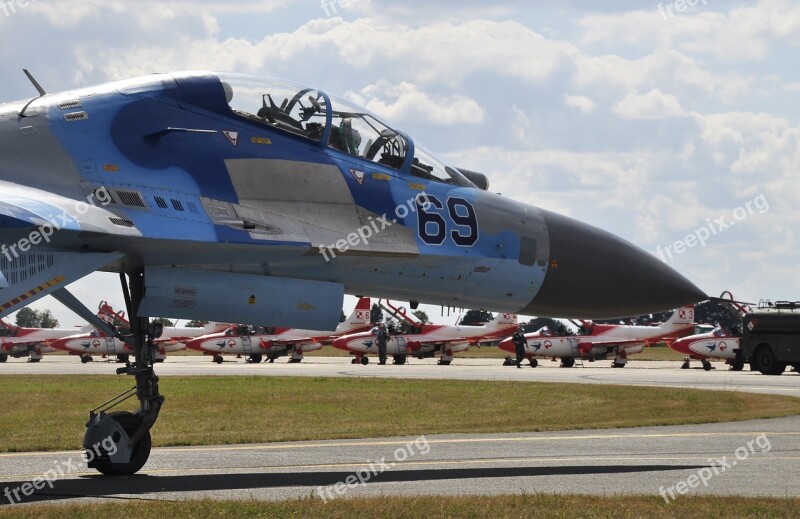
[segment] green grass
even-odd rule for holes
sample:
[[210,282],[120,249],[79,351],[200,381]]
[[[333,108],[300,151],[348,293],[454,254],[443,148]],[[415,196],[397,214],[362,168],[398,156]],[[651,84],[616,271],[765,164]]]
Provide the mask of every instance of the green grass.
[[730,496],[710,497],[682,497],[667,505],[660,496],[587,496],[540,494],[536,495],[438,497],[389,497],[340,499],[324,502],[320,499],[308,498],[277,502],[253,501],[147,501],[56,505],[36,505],[21,507],[3,507],[0,511],[0,518],[12,517],[25,518],[80,518],[113,517],[117,519],[143,519],[169,517],[206,519],[210,517],[229,518],[274,517],[278,518],[317,519],[322,517],[335,519],[364,518],[486,518],[646,518],[722,519],[735,518],[797,518],[800,507],[800,498],[753,498]]
[[[155,445],[196,445],[417,435],[441,433],[486,433],[626,427],[731,421],[800,414],[800,399],[784,396],[684,389],[549,383],[434,380],[401,380],[368,378],[236,377],[162,377],[160,385],[167,402],[153,432]],[[3,396],[3,411],[0,415],[0,451],[58,450],[79,448],[88,410],[133,385],[130,376],[24,376],[0,375],[0,392]],[[130,408],[136,403],[131,400],[125,403]]]

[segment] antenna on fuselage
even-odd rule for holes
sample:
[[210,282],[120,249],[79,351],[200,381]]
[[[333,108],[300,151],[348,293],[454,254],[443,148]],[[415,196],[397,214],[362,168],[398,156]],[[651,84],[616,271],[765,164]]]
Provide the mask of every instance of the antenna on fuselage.
[[18,115],[21,117],[25,117],[25,113],[29,106],[36,100],[48,94],[45,91],[32,75],[27,69],[23,69],[23,71],[27,77],[36,89],[40,95],[37,97],[30,100],[23,108]]

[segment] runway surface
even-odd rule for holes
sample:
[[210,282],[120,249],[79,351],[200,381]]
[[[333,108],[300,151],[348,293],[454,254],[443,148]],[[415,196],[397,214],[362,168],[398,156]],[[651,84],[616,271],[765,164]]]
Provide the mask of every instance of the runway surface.
[[[313,495],[326,499],[368,495],[489,494],[549,492],[609,495],[635,493],[682,498],[682,491],[693,494],[800,496],[800,416],[780,419],[719,424],[562,432],[477,435],[435,435],[417,438],[373,439],[154,449],[149,461],[140,474],[125,478],[104,478],[86,469],[77,452],[23,453],[0,454],[0,502],[68,502],[76,500],[181,499],[206,497],[232,499],[281,499]],[[435,378],[478,380],[518,380],[604,384],[624,384],[730,390],[800,396],[800,376],[790,372],[771,378],[752,371],[730,372],[720,362],[713,371],[679,369],[680,362],[631,361],[625,369],[611,369],[606,362],[565,369],[545,360],[538,368],[503,367],[499,359],[456,359],[451,366],[437,366],[433,359],[412,359],[410,365],[352,365],[347,358],[309,357],[301,364],[289,364],[282,358],[272,364],[249,364],[231,358],[220,366],[204,357],[173,357],[156,367],[159,375],[240,375]],[[0,374],[113,374],[118,364],[106,362],[81,363],[74,357],[52,356],[35,365],[14,359],[0,366]],[[51,486],[43,481],[32,496],[23,496],[23,485],[39,476],[58,476]]]
[[[282,443],[236,446],[217,446],[155,449],[141,474],[124,478],[105,478],[81,469],[24,498],[23,502],[62,502],[76,500],[184,499],[206,497],[232,499],[281,499],[314,495],[326,499],[371,495],[566,493],[605,495],[637,493],[682,498],[681,490],[689,494],[800,496],[800,435],[797,417],[726,424],[552,433],[485,435],[433,435],[429,437]],[[80,466],[78,452],[0,454],[0,491],[13,490],[56,467]]]
[[[611,361],[600,361],[570,368],[559,368],[559,363],[541,359],[538,368],[531,368],[525,364],[522,370],[502,365],[502,359],[455,359],[450,366],[438,366],[435,359],[410,359],[408,364],[379,366],[373,361],[367,366],[350,364],[350,358],[308,356],[300,363],[288,363],[284,357],[273,363],[250,364],[234,357],[226,357],[226,361],[219,365],[211,361],[210,357],[190,356],[173,356],[155,366],[158,376],[185,375],[189,376],[240,375],[335,377],[380,377],[426,379],[509,380],[601,384],[620,384],[726,390],[785,395],[800,397],[800,375],[787,370],[782,376],[768,376],[749,371],[731,372],[724,363],[711,363],[716,368],[706,373],[695,360],[692,369],[680,370],[681,361],[643,361],[631,360],[625,368],[610,369]],[[113,374],[120,364],[97,360],[83,365],[76,356],[46,356],[40,363],[29,363],[22,359],[10,359],[4,364],[0,364],[0,374]]]

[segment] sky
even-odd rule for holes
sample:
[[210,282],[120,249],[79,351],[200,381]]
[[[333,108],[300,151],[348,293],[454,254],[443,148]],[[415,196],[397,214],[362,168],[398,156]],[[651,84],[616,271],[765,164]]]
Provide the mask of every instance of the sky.
[[[193,0],[0,0],[2,102],[36,95],[20,69],[28,67],[47,91],[58,91],[157,72],[198,69],[231,71],[290,79],[357,100],[402,129],[453,165],[487,173],[492,191],[585,221],[614,233],[657,255],[713,297],[727,289],[744,301],[800,299],[797,223],[800,219],[800,70],[797,59],[800,41],[800,3],[778,0],[745,2],[716,0],[654,1],[460,1],[312,0]],[[104,299],[123,308],[117,275],[95,274],[70,286],[88,304]],[[64,327],[82,324],[80,319],[48,296],[32,306],[51,309]],[[440,317],[440,307],[428,307],[428,315],[442,323],[453,320]],[[356,300],[346,299],[347,312]]]

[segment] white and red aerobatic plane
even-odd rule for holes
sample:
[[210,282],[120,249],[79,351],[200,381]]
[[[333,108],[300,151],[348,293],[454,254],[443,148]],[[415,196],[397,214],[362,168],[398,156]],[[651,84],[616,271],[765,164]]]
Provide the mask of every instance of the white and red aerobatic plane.
[[[488,324],[476,326],[458,325],[422,324],[415,316],[393,306],[388,300],[384,308],[400,319],[406,320],[413,331],[412,333],[390,333],[390,338],[387,342],[387,356],[392,356],[395,364],[405,364],[408,355],[419,357],[432,356],[438,353],[441,357],[438,363],[442,365],[450,364],[455,353],[466,351],[470,345],[478,345],[482,342],[496,341],[512,332],[517,326],[517,315],[500,313]],[[378,354],[378,347],[374,331],[343,336],[333,342],[334,347],[350,352],[354,356],[353,363],[369,364],[368,354]]]
[[[573,367],[576,358],[590,360],[601,360],[615,354],[613,367],[624,367],[630,354],[640,353],[646,345],[651,345],[661,342],[669,342],[693,333],[695,329],[693,307],[684,307],[675,311],[667,321],[657,326],[645,326],[598,324],[590,322],[582,322],[581,328],[586,332],[578,335],[553,335],[542,329],[536,332],[524,334],[528,341],[525,354],[533,368],[539,365],[536,357],[549,358],[560,358],[562,367]],[[514,353],[514,345],[509,336],[498,345],[502,350]]]
[[223,362],[222,354],[245,355],[249,362],[260,363],[265,355],[271,363],[278,357],[291,354],[289,362],[300,362],[305,352],[318,350],[325,344],[330,344],[335,338],[345,334],[370,329],[370,297],[361,297],[349,318],[339,324],[334,332],[286,328],[267,328],[244,325],[232,326],[222,332],[202,336],[188,342],[187,347],[213,356],[213,360],[218,363]]

